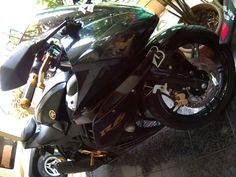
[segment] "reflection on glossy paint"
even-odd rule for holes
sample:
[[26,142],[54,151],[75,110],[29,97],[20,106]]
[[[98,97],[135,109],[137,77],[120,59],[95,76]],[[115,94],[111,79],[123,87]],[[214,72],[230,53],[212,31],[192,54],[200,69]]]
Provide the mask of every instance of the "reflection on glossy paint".
[[87,38],[81,39],[72,46],[72,49],[75,48],[85,45],[86,45],[95,41],[95,39],[91,37],[92,38]]

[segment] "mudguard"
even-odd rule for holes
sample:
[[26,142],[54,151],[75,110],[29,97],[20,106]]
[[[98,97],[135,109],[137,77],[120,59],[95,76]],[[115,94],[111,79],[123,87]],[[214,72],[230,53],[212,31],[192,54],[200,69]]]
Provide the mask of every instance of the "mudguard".
[[155,35],[150,38],[148,43],[145,48],[147,50],[149,50],[152,46],[163,47],[168,43],[171,42],[173,36],[177,34],[180,30],[186,27],[188,25],[186,25],[182,23],[178,24],[177,24],[167,29],[162,31],[159,33]]

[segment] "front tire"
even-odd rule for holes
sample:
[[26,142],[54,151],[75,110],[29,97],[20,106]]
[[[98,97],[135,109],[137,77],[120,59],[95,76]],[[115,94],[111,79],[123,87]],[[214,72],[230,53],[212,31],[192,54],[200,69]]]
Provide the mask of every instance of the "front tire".
[[[56,170],[56,163],[62,161],[63,161],[62,156],[58,155],[60,154],[54,155],[39,149],[35,148],[36,149],[32,149],[31,154],[29,170],[29,176],[36,177],[67,177],[67,175],[65,174],[60,174],[54,170]],[[46,168],[47,164],[48,164],[51,163],[51,166],[47,166],[53,168],[53,169],[51,172],[50,169]],[[55,162],[55,159],[58,162],[54,163],[53,165],[53,161]],[[58,159],[60,160],[57,160]]]
[[41,176],[42,177],[66,177],[68,176],[64,174],[60,174],[57,170],[56,167],[58,163],[62,162],[63,161],[59,158],[61,158],[60,156],[45,154],[43,157],[43,155],[39,157],[38,161],[37,166],[38,171]]
[[[220,46],[218,36],[204,28],[199,26],[187,26],[177,32],[175,36],[172,37],[170,42],[165,45],[165,52],[171,52],[175,51],[182,52],[180,48],[192,45],[193,46],[198,46],[196,50],[199,50],[199,46],[204,46],[211,51],[209,55],[207,55],[200,51],[197,60],[195,54],[190,54],[191,58],[185,54],[187,60],[193,65],[207,73],[209,78],[208,88],[207,88],[205,93],[195,95],[195,93],[191,91],[186,91],[186,89],[174,90],[170,87],[168,87],[168,93],[160,91],[154,93],[149,90],[149,94],[145,97],[148,108],[154,116],[158,118],[164,125],[178,129],[183,129],[183,130],[196,128],[208,123],[219,116],[225,108],[231,99],[234,90],[235,80],[235,67],[233,58],[228,46]],[[176,99],[171,97],[173,90],[176,93],[185,93],[187,100],[187,104],[183,105],[178,105],[178,108],[173,108],[176,104]],[[152,88],[155,86],[149,84],[147,80],[146,88]],[[196,51],[193,47],[192,52]],[[172,62],[174,62],[174,58],[172,58]]]

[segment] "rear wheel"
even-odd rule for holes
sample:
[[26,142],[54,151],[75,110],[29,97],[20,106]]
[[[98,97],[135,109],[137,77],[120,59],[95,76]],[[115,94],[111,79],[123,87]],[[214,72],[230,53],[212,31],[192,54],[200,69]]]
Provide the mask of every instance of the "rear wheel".
[[[186,80],[186,86],[176,87],[168,83],[168,79],[165,84],[157,82],[155,83],[147,81],[144,87],[145,97],[148,107],[148,108],[154,116],[159,118],[162,123],[168,126],[179,129],[190,129],[199,127],[218,117],[219,115],[224,109],[231,98],[234,89],[235,75],[234,61],[230,50],[225,46],[220,46],[216,35],[202,27],[194,26],[189,26],[179,31],[163,49],[167,56],[163,63],[162,68],[153,67],[150,74],[151,76],[157,70],[163,69],[166,70],[174,70],[176,75],[186,73],[187,68],[182,67],[174,63],[177,55],[183,57],[191,63],[197,70],[203,78],[208,80],[206,84],[202,84],[201,90],[191,87]],[[190,80],[194,78],[194,73],[188,70],[188,74],[183,75]],[[190,48],[191,53],[186,54],[181,49],[186,47]],[[176,66],[180,68],[172,68]],[[173,54],[168,56],[168,53]]]

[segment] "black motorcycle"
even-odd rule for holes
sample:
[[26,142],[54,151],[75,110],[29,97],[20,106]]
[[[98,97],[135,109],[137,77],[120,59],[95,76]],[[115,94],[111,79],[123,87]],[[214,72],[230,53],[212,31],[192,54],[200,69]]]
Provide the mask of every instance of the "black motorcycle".
[[[35,116],[28,123],[23,133],[25,148],[35,148],[33,151],[30,176],[64,176],[69,173],[91,171],[106,163],[110,162],[126,150],[136,145],[159,131],[165,125],[179,129],[190,129],[199,127],[218,117],[230,100],[234,87],[234,62],[229,48],[225,45],[219,45],[219,40],[217,35],[203,27],[178,24],[156,35],[152,35],[160,18],[140,7],[109,4],[101,4],[99,5],[71,6],[46,11],[38,15],[35,20],[28,28],[22,38],[22,42],[11,56],[3,65],[0,70],[1,90],[8,90],[16,88],[26,83],[24,95],[21,101],[22,108],[29,108],[34,95],[42,90],[42,95],[35,110]],[[191,52],[187,54],[182,48],[188,48]]]

